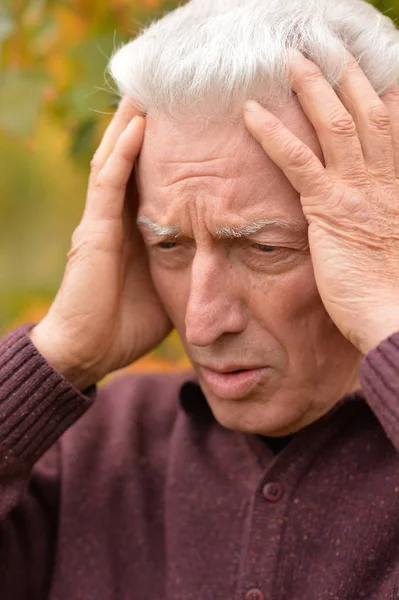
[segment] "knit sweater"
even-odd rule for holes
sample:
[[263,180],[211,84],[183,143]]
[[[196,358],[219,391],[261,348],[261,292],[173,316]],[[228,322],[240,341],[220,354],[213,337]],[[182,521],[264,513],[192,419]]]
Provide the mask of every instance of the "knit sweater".
[[361,390],[341,399],[328,414],[296,434],[276,455],[259,437],[225,429],[215,420],[193,374],[163,375],[123,375],[80,393],[45,361],[26,333],[34,324],[26,324],[0,338],[0,600],[359,600],[399,600],[399,332],[386,339],[363,359],[360,369]]

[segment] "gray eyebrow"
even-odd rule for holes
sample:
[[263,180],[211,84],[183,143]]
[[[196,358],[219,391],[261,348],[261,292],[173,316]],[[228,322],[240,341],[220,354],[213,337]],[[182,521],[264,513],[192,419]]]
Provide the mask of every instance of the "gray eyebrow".
[[[296,222],[288,222],[281,219],[263,219],[241,226],[224,226],[216,230],[215,237],[220,238],[238,238],[250,235],[266,227],[277,227],[277,228],[302,232],[307,228],[307,224]],[[155,234],[163,237],[170,236],[178,237],[181,233],[180,229],[176,226],[162,226],[155,223],[146,217],[139,217],[137,220],[137,224],[141,223],[147,225]]]
[[144,224],[148,226],[155,234],[161,237],[170,236],[177,236],[181,233],[179,228],[175,226],[162,226],[155,223],[146,217],[139,217],[137,220],[137,224]]
[[276,227],[282,229],[298,231],[303,231],[306,225],[295,222],[288,222],[281,219],[262,219],[243,226],[225,226],[216,230],[216,237],[221,238],[236,238],[248,236],[266,227]]

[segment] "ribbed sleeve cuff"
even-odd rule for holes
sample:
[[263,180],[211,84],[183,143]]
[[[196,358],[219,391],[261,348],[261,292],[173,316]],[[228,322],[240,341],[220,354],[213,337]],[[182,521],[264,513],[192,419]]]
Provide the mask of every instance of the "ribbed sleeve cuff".
[[366,356],[362,360],[360,368],[360,381],[367,400],[370,406],[384,428],[388,436],[399,452],[399,331],[382,342]]
[[39,352],[27,334],[37,324],[28,322],[0,338],[0,461],[18,460],[33,465],[53,444],[67,428],[86,412],[95,399],[97,388],[93,385],[82,393],[71,385],[62,375],[56,372]]

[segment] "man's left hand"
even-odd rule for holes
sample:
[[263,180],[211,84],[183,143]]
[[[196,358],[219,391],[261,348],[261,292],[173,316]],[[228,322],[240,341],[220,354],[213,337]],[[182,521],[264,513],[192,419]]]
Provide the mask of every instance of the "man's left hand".
[[298,53],[291,64],[292,88],[296,93],[303,111],[316,131],[325,161],[325,167],[310,148],[299,139],[273,114],[252,101],[245,105],[244,117],[247,128],[300,194],[302,207],[309,224],[309,242],[316,281],[321,298],[327,311],[344,336],[365,355],[388,336],[399,330],[399,84],[379,97],[355,59],[349,53],[349,64],[338,89],[333,89],[315,64]]

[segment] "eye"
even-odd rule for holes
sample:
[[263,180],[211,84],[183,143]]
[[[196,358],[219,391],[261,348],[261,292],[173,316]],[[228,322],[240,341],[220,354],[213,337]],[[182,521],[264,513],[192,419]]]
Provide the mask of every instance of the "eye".
[[255,243],[257,244],[253,244],[253,247],[259,250],[260,252],[265,253],[269,253],[274,251],[278,248],[277,247],[266,245],[259,244]]
[[175,248],[177,244],[178,243],[170,241],[166,241],[158,244],[158,248],[164,249],[166,250]]

